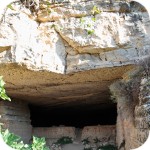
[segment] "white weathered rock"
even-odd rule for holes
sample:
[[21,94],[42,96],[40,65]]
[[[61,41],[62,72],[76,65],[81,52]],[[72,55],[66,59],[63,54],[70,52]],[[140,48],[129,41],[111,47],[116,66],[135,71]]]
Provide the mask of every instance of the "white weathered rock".
[[[62,3],[56,4],[52,4],[52,10],[51,7],[47,5],[47,2],[49,1],[43,2],[45,1],[41,2],[40,7],[41,8],[38,12],[37,20],[41,22],[56,21],[60,19],[68,18],[73,17],[79,17],[77,18],[84,16],[92,15],[93,6],[96,6],[100,11],[109,12],[118,12],[120,8],[119,3],[116,3],[112,6],[110,6],[108,2],[104,1],[88,0],[90,1],[75,0],[77,1],[71,0],[66,0],[68,1],[63,0]],[[44,9],[42,8],[46,8],[46,10]]]
[[[70,11],[66,14],[63,9],[67,9],[63,6],[67,3],[62,3],[62,5],[55,5],[57,6],[50,8],[54,11],[49,15],[55,14],[58,19],[53,22],[39,24],[38,22],[34,21],[28,9],[19,6],[16,2],[13,6],[14,10],[8,9],[0,26],[0,63],[14,63],[26,65],[28,69],[35,70],[45,70],[62,74],[81,71],[82,70],[87,70],[99,68],[119,66],[133,64],[135,60],[140,58],[141,56],[149,54],[149,50],[150,48],[148,32],[150,32],[148,28],[149,23],[148,16],[145,12],[138,14],[143,17],[141,21],[134,18],[137,14],[129,14],[125,16],[105,10],[105,4],[99,6],[97,1],[91,1],[87,2],[83,2],[78,4],[73,4],[69,3],[70,9],[66,10]],[[91,14],[91,10],[95,5],[104,11],[94,16]],[[81,14],[76,18],[72,11],[85,10],[87,10],[83,18]],[[58,12],[63,12],[60,18]],[[84,4],[85,8],[81,5]]]
[[[83,104],[85,100],[87,105],[97,104],[101,106],[102,103],[108,104],[108,87],[111,82],[121,77],[123,73],[130,69],[130,66],[124,66],[126,65],[133,64],[135,60],[139,59],[150,53],[149,35],[150,33],[149,26],[150,24],[148,15],[146,12],[123,14],[119,14],[118,12],[120,8],[117,2],[110,10],[110,5],[94,0],[82,2],[79,0],[78,3],[72,0],[72,2],[65,4],[65,3],[54,5],[50,14],[45,10],[39,10],[37,18],[32,16],[29,10],[23,7],[18,3],[11,5],[16,9],[12,10],[8,8],[0,25],[0,64],[1,62],[0,72],[6,79],[9,94],[15,98],[26,100],[31,103],[49,107],[54,106],[70,105]],[[99,8],[102,12],[93,16],[91,11],[95,5]],[[49,72],[54,72],[62,74],[76,72],[86,70],[91,70],[86,72],[82,72],[65,76]],[[28,69],[10,63],[15,63],[21,65],[26,65]],[[29,70],[46,70],[47,72],[34,72]],[[125,122],[126,129],[133,126],[131,125]],[[18,126],[18,130],[22,130],[21,125]],[[27,131],[31,130],[31,126],[25,130]],[[17,125],[13,124],[13,129]],[[20,120],[25,119],[21,117]],[[121,66],[120,68],[115,66]],[[140,133],[143,135],[146,133]]]
[[[99,91],[102,87],[102,91],[107,88],[110,82],[120,77],[123,73],[131,68],[129,65],[134,63],[137,59],[142,58],[150,53],[149,34],[150,33],[149,26],[149,18],[147,12],[139,12],[138,17],[136,13],[130,13],[125,16],[124,14],[119,14],[117,8],[115,11],[111,12],[105,9],[108,3],[102,5],[95,0],[84,2],[71,5],[71,3],[63,3],[63,5],[58,4],[50,8],[55,10],[55,14],[59,12],[64,18],[53,20],[55,22],[37,22],[37,18],[32,16],[30,11],[22,6],[18,3],[12,4],[13,10],[9,9],[8,8],[0,25],[0,63],[6,67],[0,67],[1,75],[6,76],[6,82],[8,82],[9,92],[14,97],[25,99],[27,98],[34,103],[42,102],[43,104],[51,103],[51,99],[55,98],[61,103],[59,99],[63,99],[69,101],[76,99],[84,98],[83,94],[91,99],[91,97],[86,95],[92,90]],[[84,12],[84,8],[89,14],[81,18],[74,15],[70,17],[56,10],[65,9],[66,4],[69,7],[67,15],[72,11],[79,11],[81,7]],[[91,14],[91,10],[95,5],[100,9],[104,10],[100,14],[96,14],[95,17]],[[70,77],[70,73],[84,71],[86,70],[91,70],[88,72],[84,72],[76,74]],[[41,71],[40,73],[30,72],[31,70]],[[29,70],[26,70],[25,67],[19,67],[24,64]],[[94,82],[96,82],[103,87],[96,86]],[[34,100],[34,95],[39,98]],[[64,76],[62,75],[68,72],[68,75]],[[119,6],[115,2],[114,6]],[[87,89],[83,91],[85,85]],[[107,80],[109,83],[102,82]],[[75,87],[74,83],[78,83]],[[60,73],[61,75],[55,74],[56,73]],[[47,73],[42,71],[49,71]],[[119,68],[116,66],[122,66]],[[103,74],[105,71],[105,77]],[[55,85],[55,91],[53,88]],[[79,92],[73,92],[77,90]],[[15,67],[14,63],[17,64]]]
[[[25,13],[21,12],[11,11],[6,14],[5,21],[1,24],[0,29],[0,31],[2,35],[0,38],[1,42],[0,45],[0,49],[2,48],[1,47],[5,50],[6,47],[9,51],[8,47],[11,47],[11,51],[8,52],[9,54],[7,58],[3,51],[3,54],[1,58],[1,62],[6,62],[4,63],[10,62],[15,63],[22,64],[26,65],[28,69],[35,70],[46,70],[63,74],[65,70],[65,60],[66,54],[62,39],[60,37],[54,30],[50,28],[51,24],[46,25],[45,24],[43,28],[43,25],[38,26],[38,23],[37,23],[28,17]],[[46,29],[50,31],[47,33]],[[44,30],[40,29],[44,28]]]
[[[109,67],[126,65],[134,63],[134,61],[138,59],[144,55],[150,54],[148,41],[149,37],[146,33],[150,31],[146,28],[147,24],[147,17],[149,16],[143,18],[143,24],[139,21],[135,23],[131,22],[133,16],[128,16],[125,20],[116,14],[110,13],[103,13],[96,16],[96,21],[92,23],[92,17],[86,17],[82,18],[82,23],[81,19],[77,19],[73,18],[64,20],[57,21],[57,25],[61,27],[57,30],[65,41],[67,41],[70,46],[74,49],[74,51],[80,53],[73,57],[69,55],[67,57],[67,72],[71,72],[83,70],[87,70],[97,68]],[[87,31],[93,30],[94,28],[94,33],[89,35]],[[93,27],[91,28],[87,28],[87,24]],[[87,57],[90,53],[94,57]],[[84,62],[82,59],[84,56]],[[99,55],[100,57],[96,56]]]

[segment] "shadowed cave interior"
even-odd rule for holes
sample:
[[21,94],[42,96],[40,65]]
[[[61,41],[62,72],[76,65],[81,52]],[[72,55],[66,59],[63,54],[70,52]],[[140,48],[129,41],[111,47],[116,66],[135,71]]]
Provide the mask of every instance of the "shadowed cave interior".
[[112,103],[106,104],[96,104],[90,105],[88,104],[75,106],[51,107],[44,107],[33,105],[29,105],[31,118],[31,123],[33,127],[42,127],[61,126],[73,126],[77,128],[83,128],[84,126],[101,125],[114,125],[116,124],[117,112],[116,104]]

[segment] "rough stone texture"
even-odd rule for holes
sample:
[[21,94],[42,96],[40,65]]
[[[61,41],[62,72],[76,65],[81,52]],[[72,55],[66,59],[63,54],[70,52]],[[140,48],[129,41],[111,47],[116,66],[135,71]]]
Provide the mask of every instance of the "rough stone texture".
[[47,8],[47,4],[45,0],[41,2],[40,7],[41,8],[38,12],[37,20],[43,22],[54,21],[65,18],[69,18],[73,17],[75,18],[79,17],[92,15],[92,12],[88,10],[92,10],[92,9],[94,5],[98,5],[100,10],[106,11],[109,12],[118,12],[119,10],[119,3],[116,3],[110,10],[110,6],[109,3],[106,3],[102,1],[95,1],[91,0],[87,1],[83,1],[79,0],[75,2],[76,1],[70,0],[65,2],[65,0],[64,0],[62,4],[56,4],[52,5],[52,9],[49,8],[49,9],[51,12],[52,13],[48,13],[44,8]]
[[88,126],[83,128],[81,138],[82,140],[88,138],[90,138],[88,139],[92,142],[94,142],[94,139],[98,138],[101,142],[100,144],[104,144],[105,145],[110,144],[115,145],[116,143],[116,126],[112,125],[108,125],[102,126],[103,125],[100,125],[96,126]]
[[[40,4],[40,9],[37,13],[37,16],[33,16],[30,11],[19,3],[12,4],[13,10],[8,8],[5,13],[0,15],[0,19],[3,15],[0,25],[0,74],[3,75],[7,84],[6,88],[12,99],[22,99],[34,104],[42,105],[46,107],[61,107],[64,105],[79,105],[92,104],[97,105],[106,104],[110,103],[108,86],[115,80],[121,77],[124,73],[132,68],[131,64],[133,64],[136,60],[141,59],[150,53],[149,35],[150,33],[149,26],[150,24],[147,12],[143,11],[132,12],[132,7],[130,13],[125,14],[118,3],[114,3],[113,6],[103,2],[95,0],[81,2],[81,0],[76,1],[70,0],[69,3],[65,2],[49,6],[44,4]],[[137,147],[145,141],[148,134],[147,130],[149,118],[146,111],[149,111],[149,103],[142,102],[148,100],[140,96],[140,102],[135,108],[135,113],[133,110],[134,108],[129,101],[129,97],[119,95],[117,98],[123,100],[118,102],[117,135],[117,144],[120,149],[128,149]],[[23,116],[24,112],[28,114],[26,107],[20,112],[20,106],[15,111],[5,107],[0,110],[3,115],[2,120],[9,129],[19,134],[27,140],[30,138],[31,129],[29,115]],[[93,5],[103,12],[99,14],[92,15]],[[21,131],[24,126],[24,133]],[[7,110],[10,114],[5,113]],[[16,103],[13,107],[17,107]]]
[[48,139],[58,139],[62,137],[67,136],[72,137],[74,140],[76,137],[75,132],[75,128],[73,127],[49,127],[45,128],[47,127],[41,128],[43,127],[39,128],[41,127],[35,127],[37,128],[33,128],[33,135],[40,137],[44,137]]
[[[31,14],[30,10],[21,5],[18,1],[11,5],[13,9],[8,8],[5,12],[0,24],[0,69],[1,75],[3,75],[7,84],[7,90],[11,97],[25,99],[32,103],[39,103],[45,105],[62,105],[69,101],[75,103],[87,99],[88,102],[93,103],[89,100],[93,97],[103,101],[109,98],[105,95],[100,93],[108,93],[108,85],[114,80],[121,77],[123,73],[130,69],[129,65],[134,63],[134,61],[149,53],[149,22],[148,15],[145,11],[136,13],[132,12],[125,15],[121,13],[118,13],[121,8],[118,2],[114,3],[112,7],[109,3],[94,0],[82,2],[79,0],[77,4],[72,1],[49,5],[45,4],[45,1],[40,4],[40,8],[35,16]],[[99,14],[92,15],[94,5],[102,12]],[[40,72],[34,72],[24,69],[24,67],[18,67],[19,65],[35,71],[42,71]],[[85,71],[90,69],[90,71],[75,74],[74,72]],[[65,76],[62,74],[68,74]]]
[[67,145],[64,147],[62,148],[67,149],[70,147],[82,149],[80,148],[84,146],[80,144],[83,139],[89,138],[90,141],[93,146],[94,142],[94,139],[98,138],[101,142],[100,141],[99,145],[105,145],[110,144],[115,145],[116,143],[115,139],[116,135],[116,127],[113,125],[108,125],[104,126],[100,125],[97,126],[87,126],[82,129],[80,135],[77,134],[77,129],[76,129],[73,127],[50,127],[38,128],[40,127],[33,128],[33,135],[36,136],[41,137],[45,137],[47,142],[47,145],[51,146],[53,142],[54,143],[55,142],[60,138],[65,136],[72,137],[74,141],[75,142],[71,145]]
[[[37,16],[33,16],[28,8],[25,8],[20,2],[15,2],[12,6],[13,9],[8,8],[3,15],[0,25],[0,72],[4,77],[7,84],[7,90],[11,97],[24,99],[32,103],[40,104],[48,106],[53,106],[66,104],[68,101],[76,104],[80,101],[83,103],[86,98],[88,103],[94,103],[90,101],[91,97],[95,97],[95,100],[106,102],[108,90],[108,86],[116,79],[120,77],[124,73],[131,68],[127,65],[133,64],[135,60],[143,57],[149,53],[150,47],[148,34],[150,33],[149,26],[149,21],[147,12],[143,11],[138,13],[132,12],[125,15],[121,13],[118,13],[121,8],[118,2],[114,3],[113,6],[106,2],[98,1],[94,0],[81,2],[80,0],[76,3],[72,1],[49,5],[45,5],[45,1],[40,4],[40,8],[37,12]],[[102,12],[99,14],[92,15],[94,5]],[[81,73],[74,73],[80,71],[86,71]],[[29,70],[39,71],[41,72],[33,72]]]
[[[131,82],[137,82],[136,77],[132,77],[130,76],[130,81],[129,83],[129,79],[127,83],[117,82],[110,86],[113,93],[117,99],[117,112],[118,112],[116,128],[116,140],[118,148],[119,149],[124,150],[128,150],[137,148],[141,146],[147,140],[149,132],[149,105],[149,80],[143,77],[143,78],[139,87],[137,83],[136,84],[136,90],[140,89],[137,96],[137,93],[133,93],[131,91],[135,91],[134,86],[131,87],[130,91],[131,93],[127,93],[127,87],[132,85]],[[134,101],[135,97],[136,95],[136,102]],[[130,94],[132,93],[132,96]]]
[[[139,12],[139,14],[131,13],[126,16],[117,13],[121,7],[116,2],[111,10],[109,4],[94,0],[90,1],[75,3],[61,3],[63,5],[57,4],[48,9],[52,10],[50,14],[44,14],[43,11],[49,11],[45,8],[39,9],[44,17],[50,17],[42,23],[39,23],[34,20],[43,20],[32,17],[28,9],[22,7],[20,4],[16,3],[12,6],[14,10],[8,9],[7,10],[0,26],[1,40],[0,48],[2,52],[0,62],[5,63],[12,62],[10,63],[25,64],[30,70],[45,70],[64,74],[84,70],[108,67],[121,66],[131,64],[137,59],[149,53],[149,38],[148,34],[149,30],[148,28],[149,24],[148,14],[145,12]],[[100,14],[92,15],[92,10],[95,5],[98,9],[102,11]],[[57,19],[53,18],[53,12]],[[87,33],[93,30],[93,34],[88,33]],[[106,5],[108,9],[104,9]]]
[[61,106],[66,105],[64,106],[74,105],[78,106],[79,105],[89,104],[95,104],[110,103],[109,96],[109,90],[108,86],[115,80],[121,77],[123,73],[124,73],[134,67],[128,66],[112,68],[105,68],[97,70],[92,70],[84,72],[74,73],[76,74],[63,75],[54,73],[50,73],[45,71],[41,72],[37,72],[26,69],[25,67],[12,64],[5,65],[1,65],[0,69],[0,73],[4,76],[4,80],[7,84],[6,85],[6,89],[8,93],[12,98],[16,99],[20,98],[29,102],[35,104],[47,107]]
[[[116,132],[117,132],[116,141],[119,149],[124,150],[130,150],[132,148],[136,148],[132,146],[133,142],[132,143],[133,138],[134,140],[137,139],[134,125],[134,121],[133,112],[132,112],[134,108],[132,106],[131,102],[127,101],[129,102],[120,102],[116,105],[119,105],[117,106],[118,110],[117,109],[118,113],[117,119]],[[126,99],[124,99],[120,98],[121,99],[124,101],[128,100]]]
[[76,127],[34,127],[33,130],[32,135],[34,136],[41,137],[45,137],[47,145],[50,146],[55,142],[62,137],[67,137],[65,136],[72,137],[74,139],[76,139],[75,128]]
[[0,122],[4,124],[2,127],[6,129],[9,129],[9,131],[17,135],[21,136],[25,143],[29,143],[30,140],[32,135],[32,127],[30,123],[30,113],[27,104],[23,102],[18,101],[8,102],[4,101],[0,101],[0,116],[1,114]]
[[138,145],[145,142],[146,141],[149,134],[150,124],[150,79],[148,78],[143,77],[142,81],[141,79],[140,89],[139,98],[139,102],[137,106],[136,105],[134,113],[135,119],[135,123],[136,131],[135,131],[138,138],[138,140],[134,140],[134,144],[133,145],[134,147],[138,147]]
[[[134,13],[131,7],[131,12],[125,15],[120,5],[116,3],[112,6],[107,3],[94,0],[82,2],[78,0],[79,3],[72,1],[56,4],[49,6],[44,4],[40,4],[40,9],[37,13],[37,16],[32,16],[30,11],[19,3],[12,4],[13,10],[7,9],[0,23],[0,72],[6,80],[8,92],[13,99],[17,99],[21,98],[31,103],[42,105],[46,107],[67,105],[96,104],[109,104],[108,86],[115,80],[121,77],[121,75],[133,67],[127,65],[133,64],[135,60],[140,59],[150,53],[149,34],[150,33],[149,26],[150,25],[148,15],[145,11]],[[143,107],[149,111],[149,107],[143,103],[144,98],[140,97],[140,102],[135,108],[135,119],[132,105],[130,105],[129,98],[120,96],[118,99],[128,100],[124,104],[121,100],[118,104],[117,135],[117,141],[118,147],[128,149],[139,146],[146,140],[149,117],[143,113]],[[26,140],[30,138],[31,129],[29,116],[25,106],[22,111],[19,110],[20,106],[15,111],[5,107],[1,109],[2,116],[2,120],[11,131],[20,134]],[[99,14],[92,15],[93,5],[103,12]],[[96,131],[95,136],[99,127],[94,127]],[[20,132],[24,126],[24,133]],[[83,131],[83,133],[89,133],[88,132]],[[33,72],[35,71],[42,71],[40,72]],[[23,115],[25,112],[27,116]],[[8,114],[3,112],[11,113]]]

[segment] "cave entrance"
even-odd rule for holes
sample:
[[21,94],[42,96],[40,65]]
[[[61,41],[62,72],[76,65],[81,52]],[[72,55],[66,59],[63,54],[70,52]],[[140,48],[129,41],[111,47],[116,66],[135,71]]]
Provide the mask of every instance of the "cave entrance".
[[31,123],[33,127],[42,127],[61,126],[72,126],[78,128],[82,128],[86,126],[101,125],[114,125],[116,124],[117,112],[117,105],[111,102],[110,103],[100,104],[95,104],[91,105],[87,104],[78,106],[72,106],[52,107],[45,107],[33,105],[29,105],[31,118]]

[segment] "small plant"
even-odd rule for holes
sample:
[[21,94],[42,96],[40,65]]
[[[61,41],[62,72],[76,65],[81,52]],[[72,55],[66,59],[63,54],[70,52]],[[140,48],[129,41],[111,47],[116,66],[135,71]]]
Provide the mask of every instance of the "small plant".
[[97,150],[98,146],[99,147],[102,142],[101,140],[96,137],[97,138],[93,139],[94,142]]
[[3,80],[3,78],[4,77],[0,76],[0,98],[3,98],[1,99],[6,100],[11,101],[11,100],[7,95],[4,87],[5,83]]
[[33,136],[32,150],[48,150],[50,149],[46,146],[46,142],[45,138],[41,138],[35,137]]
[[83,145],[86,145],[90,143],[89,138],[84,139],[82,141]]
[[94,33],[94,30],[89,30],[87,31],[88,35],[90,35]]
[[[25,144],[23,142],[20,137],[12,133],[11,134],[7,128],[5,131],[2,131],[1,126],[4,124],[0,123],[0,137],[1,135],[6,144],[13,148],[17,150],[49,150],[49,149],[46,145],[46,143],[45,138],[41,138],[33,137],[33,141],[31,145]],[[0,76],[0,98],[2,98],[4,100],[10,100],[8,101],[12,100],[6,95],[5,87],[4,89],[5,81],[4,83],[3,78],[4,77]]]
[[95,17],[93,18],[82,18],[84,17],[80,18],[80,22],[81,26],[82,29],[86,30],[87,34],[90,35],[94,33],[95,31],[94,32],[95,27],[95,23],[96,19]]
[[93,139],[95,144],[97,144],[101,142],[97,137],[94,139]]
[[85,23],[85,21],[83,17],[81,18],[80,19],[80,23],[83,24]]
[[8,6],[7,4],[7,8],[12,9],[10,10],[15,10],[12,5],[13,4],[9,4]]
[[96,21],[95,15],[98,14],[102,13],[101,12],[97,6],[94,6],[91,12],[92,12],[92,13],[94,17],[92,18],[91,19],[90,24],[87,24],[87,31],[88,35],[90,35],[94,33],[94,27],[93,29],[94,25],[95,24],[91,23]]
[[59,145],[63,145],[73,143],[73,139],[71,137],[65,136],[57,140],[57,142],[53,144]]
[[3,139],[7,145],[8,145],[13,148],[17,150],[49,150],[49,149],[46,145],[46,143],[45,138],[41,138],[35,137],[33,135],[33,141],[31,145],[27,144],[24,144],[20,137],[12,133],[10,133],[8,129],[3,132],[1,130],[1,134],[3,138]]
[[45,2],[47,6],[50,6],[51,4],[48,0]]
[[96,19],[95,16],[94,18],[93,16],[92,21],[94,21],[95,23]]
[[82,142],[84,146],[84,149],[82,150],[93,150],[90,144],[89,138],[85,138],[87,139],[83,139]]
[[93,6],[92,10],[91,11],[93,15],[100,14],[101,13],[100,9],[96,6]]
[[104,146],[100,146],[96,149],[99,150],[117,150],[117,148],[113,145],[106,145]]
[[1,132],[3,139],[4,140],[6,144],[15,149],[20,150],[30,150],[30,146],[26,144],[22,143],[24,142],[20,140],[22,139],[18,136],[12,133],[10,133],[8,129],[3,132]]
[[46,3],[46,10],[48,16],[50,14],[55,11],[52,9],[51,8],[51,3],[48,1],[44,2]]

